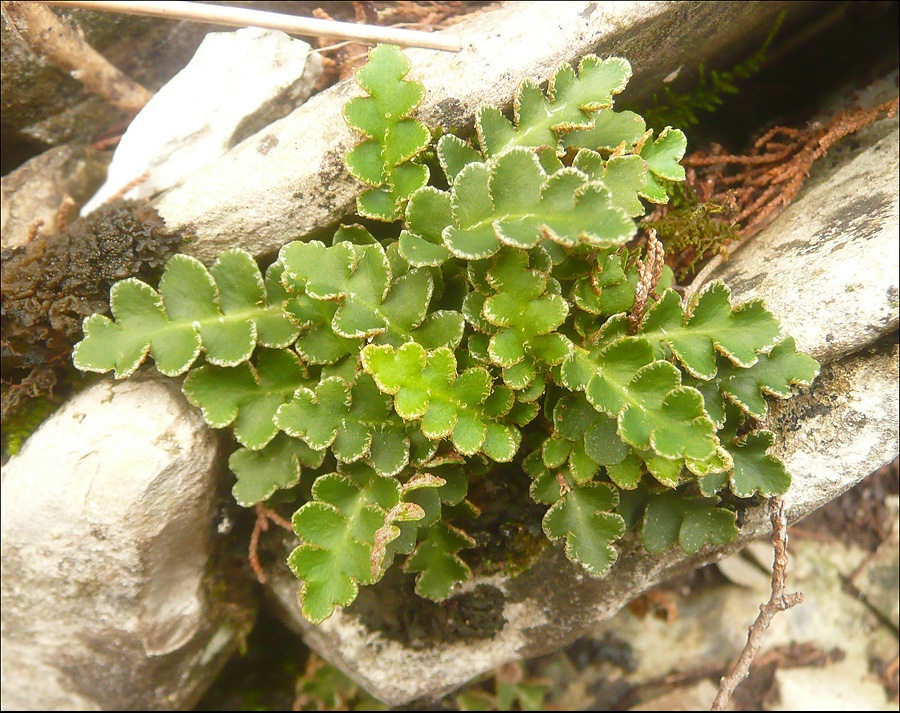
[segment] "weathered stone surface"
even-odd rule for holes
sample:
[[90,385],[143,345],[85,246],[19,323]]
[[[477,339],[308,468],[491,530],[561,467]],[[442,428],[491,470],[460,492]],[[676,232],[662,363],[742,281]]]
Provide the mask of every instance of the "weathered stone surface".
[[773,694],[774,701],[765,709],[772,711],[796,711],[801,710],[824,711],[897,711],[897,704],[888,700],[883,686],[873,677],[857,678],[851,662],[841,662],[824,668],[806,667],[776,670]]
[[762,296],[769,310],[781,321],[785,331],[794,336],[799,350],[808,352],[821,361],[829,361],[856,350],[898,327],[900,320],[900,190],[897,179],[900,162],[900,125],[897,117],[879,121],[833,149],[831,160],[814,166],[812,176],[799,198],[762,232],[740,248],[713,278],[722,278],[732,288],[737,302]]
[[[681,65],[695,66],[711,57],[752,47],[764,37],[783,8],[794,20],[815,7],[793,3],[736,3],[668,2],[622,3],[572,2],[567,3],[519,2],[467,19],[448,30],[462,37],[466,48],[458,54],[421,50],[405,51],[414,66],[409,76],[425,85],[426,95],[417,116],[428,125],[470,132],[476,107],[485,104],[508,106],[519,83],[526,77],[545,82],[560,62],[572,62],[589,52],[627,57],[633,65],[634,76],[619,107],[657,89],[662,78]],[[348,176],[342,156],[358,141],[342,119],[342,105],[351,97],[362,93],[350,79],[312,98],[307,104],[248,140],[156,201],[159,212],[172,227],[192,226],[197,238],[187,251],[210,264],[223,249],[240,246],[257,255],[274,252],[284,243],[320,230],[355,210],[354,200],[364,186]]]
[[[4,249],[26,244],[33,222],[39,218],[44,221],[38,232],[39,236],[56,233],[57,219],[61,205],[68,194],[78,206],[83,205],[95,192],[104,180],[109,159],[108,154],[84,146],[68,145],[53,148],[31,159],[3,178],[0,184],[0,243]],[[72,218],[78,213],[73,210]]]
[[233,32],[218,32],[207,35],[189,64],[157,92],[131,123],[116,149],[106,182],[85,207],[85,213],[93,210],[134,180],[146,173],[148,177],[124,196],[134,199],[149,196],[177,185],[197,170],[212,163],[245,138],[287,114],[307,98],[321,73],[321,57],[316,54],[310,55],[308,43],[277,31],[254,28],[244,28]]
[[[422,642],[415,648],[402,645],[365,626],[357,617],[341,609],[317,628],[305,622],[299,613],[298,584],[285,568],[272,572],[271,589],[293,626],[302,631],[307,643],[382,700],[395,706],[424,696],[439,697],[477,675],[504,663],[557,649],[577,638],[590,627],[612,616],[631,599],[661,582],[733,552],[770,530],[764,507],[746,511],[738,540],[720,549],[705,548],[691,557],[674,548],[659,556],[648,555],[634,536],[625,537],[617,561],[605,579],[592,579],[581,568],[569,562],[560,548],[553,547],[540,556],[531,568],[515,579],[496,577],[467,582],[466,592],[481,583],[495,587],[503,593],[506,624],[493,638],[452,643]],[[768,426],[779,435],[776,452],[785,462],[795,481],[785,498],[791,522],[825,504],[895,457],[898,451],[898,345],[895,338],[879,342],[876,349],[855,354],[826,366],[808,393],[774,405]]]
[[[897,655],[896,633],[890,624],[876,614],[847,583],[848,577],[872,555],[870,551],[852,543],[842,532],[827,533],[816,529],[825,538],[791,536],[787,589],[804,593],[804,603],[777,615],[767,630],[755,662],[778,660],[780,672],[818,670],[822,675],[822,691],[830,691],[832,699],[811,695],[805,706],[785,690],[785,699],[780,701],[778,682],[766,697],[767,705],[742,708],[752,710],[836,710],[838,697],[854,690],[861,701],[848,710],[879,710],[885,703],[885,691],[872,674],[881,664],[892,661]],[[594,662],[594,670],[613,678],[620,691],[631,689],[640,701],[658,694],[660,680],[702,670],[714,671],[734,661],[746,643],[747,628],[758,614],[759,605],[768,599],[771,587],[772,545],[768,540],[758,540],[743,551],[762,575],[757,587],[739,587],[698,576],[687,589],[684,579],[660,592],[679,614],[665,621],[650,615],[639,619],[627,607],[587,635],[594,646],[608,649],[613,641],[627,646],[627,670]],[[760,699],[767,685],[765,674],[755,669],[738,693]],[[804,650],[811,664],[810,652],[820,652],[820,669],[787,668],[798,663]],[[707,691],[706,700],[698,701],[692,710],[707,710],[715,696]],[[891,547],[896,557],[896,543]]]
[[704,679],[698,683],[691,685],[677,688],[655,698],[630,708],[631,711],[693,711],[706,709],[716,694],[716,687],[708,680]]
[[189,709],[233,650],[241,630],[253,616],[215,569],[212,521],[218,464],[214,437],[172,384],[141,380],[118,383],[106,380],[82,392],[51,418],[29,439],[21,452],[2,469],[2,705],[5,710],[140,709]]

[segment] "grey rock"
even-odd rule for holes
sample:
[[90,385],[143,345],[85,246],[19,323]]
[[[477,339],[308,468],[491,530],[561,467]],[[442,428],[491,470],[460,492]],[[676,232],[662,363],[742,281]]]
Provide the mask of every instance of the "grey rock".
[[[790,3],[728,3],[674,2],[618,3],[576,2],[563,3],[519,2],[467,19],[447,30],[462,37],[465,48],[459,54],[421,50],[405,51],[414,66],[409,77],[423,83],[427,92],[417,116],[428,125],[470,133],[476,107],[486,104],[508,107],[518,84],[527,77],[543,83],[561,61],[571,62],[590,52],[628,57],[635,71],[626,94],[629,102],[658,89],[661,79],[681,65],[693,67],[715,55],[758,46],[783,8],[793,20],[814,9],[813,5]],[[159,196],[155,205],[171,228],[190,226],[197,238],[186,250],[208,264],[226,248],[241,247],[257,255],[275,252],[282,244],[328,227],[355,210],[355,197],[365,188],[345,171],[343,156],[358,140],[347,126],[340,111],[347,100],[362,93],[350,79],[319,94],[297,110],[246,141],[172,191]],[[692,37],[692,41],[659,41],[671,37]]]
[[796,201],[766,228],[735,252],[732,258],[712,277],[723,279],[732,289],[736,302],[763,296],[767,308],[780,320],[785,331],[795,337],[798,350],[808,352],[821,361],[828,361],[852,352],[899,327],[900,319],[900,197],[897,180],[900,169],[900,124],[896,117],[879,121],[852,137],[856,148],[837,145],[830,160],[814,166],[811,178]]
[[838,710],[897,711],[897,704],[888,699],[883,685],[872,675],[859,679],[853,661],[832,664],[824,668],[816,667],[781,668],[776,670],[771,702],[764,709],[770,711],[833,711]]
[[143,198],[176,186],[197,170],[212,163],[243,139],[288,113],[306,100],[321,73],[321,57],[309,54],[310,45],[281,32],[256,28],[244,28],[233,32],[212,33],[206,36],[189,64],[157,92],[135,118],[120,141],[110,165],[107,181],[85,207],[85,213],[93,210],[145,173],[147,177],[124,195],[127,199]]
[[[477,675],[510,661],[546,653],[570,643],[596,624],[612,616],[631,599],[666,580],[732,553],[771,530],[764,507],[746,511],[738,540],[721,548],[705,548],[693,556],[674,548],[658,556],[648,555],[635,536],[627,536],[619,547],[619,559],[604,579],[591,579],[583,569],[569,562],[560,547],[546,549],[531,568],[515,578],[502,577],[480,578],[466,584],[465,592],[482,583],[501,591],[506,625],[490,639],[473,639],[455,643],[442,643],[427,638],[410,647],[385,636],[348,610],[340,610],[317,627],[305,622],[299,612],[298,583],[285,568],[271,571],[270,590],[287,621],[302,633],[308,644],[383,701],[396,706],[424,697],[440,697]],[[855,354],[826,366],[810,392],[773,406],[769,426],[780,438],[776,451],[794,477],[793,484],[785,499],[792,522],[825,504],[895,457],[898,451],[898,346],[895,340],[887,340],[870,353]]]
[[236,586],[227,584],[212,557],[216,545],[212,527],[218,466],[215,439],[173,384],[141,380],[118,383],[104,381],[79,394],[52,416],[2,469],[2,708],[28,710],[105,709],[182,709],[191,707],[232,651],[254,615]]
[[704,710],[716,696],[716,688],[711,681],[705,679],[693,685],[677,687],[657,697],[634,706],[628,709],[632,711],[691,711]]
[[[70,196],[77,206],[82,205],[94,194],[105,178],[109,155],[89,147],[74,145],[68,145],[53,148],[31,159],[4,177],[0,183],[0,244],[5,249],[25,244],[35,220],[39,218],[44,221],[38,232],[39,236],[56,233],[57,219],[62,204],[66,196]],[[72,219],[78,212],[73,207]]]
[[[756,662],[774,655],[781,659],[780,671],[799,670],[784,666],[800,651],[818,651],[833,662],[819,670],[835,680],[830,684],[823,681],[822,689],[835,695],[830,702],[813,693],[807,705],[793,697],[780,702],[777,684],[766,698],[769,704],[785,710],[836,710],[838,697],[852,690],[868,701],[844,709],[872,710],[885,703],[885,691],[873,675],[877,662],[891,662],[897,655],[896,628],[872,608],[848,583],[848,577],[871,557],[872,552],[855,544],[842,532],[825,533],[817,529],[824,539],[790,534],[787,590],[803,592],[804,603],[777,615],[766,632]],[[773,547],[769,539],[752,542],[744,552],[752,548],[766,582],[753,590],[699,577],[682,579],[658,590],[679,613],[665,622],[651,615],[639,619],[627,607],[591,632],[584,650],[603,652],[588,664],[582,685],[589,690],[598,678],[616,681],[620,697],[623,689],[639,700],[659,695],[659,681],[703,670],[712,672],[734,661],[747,641],[747,626],[771,591],[771,576],[764,571],[773,561]],[[754,671],[740,690],[760,701],[769,682]],[[602,654],[616,650],[614,646],[628,647],[627,667],[615,666]],[[695,710],[708,710],[716,692],[694,706]],[[840,498],[829,505],[832,511],[847,507]],[[892,541],[888,547],[896,559],[899,544]],[[614,708],[615,693],[604,708]],[[771,710],[765,704],[752,710]],[[616,686],[603,687],[604,694]],[[808,528],[803,520],[798,529]]]

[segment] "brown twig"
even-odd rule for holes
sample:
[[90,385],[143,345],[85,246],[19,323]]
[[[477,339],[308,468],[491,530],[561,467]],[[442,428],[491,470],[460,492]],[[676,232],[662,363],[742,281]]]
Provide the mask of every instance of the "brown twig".
[[710,710],[724,710],[737,686],[748,676],[751,663],[760,647],[764,633],[777,613],[789,609],[802,602],[804,598],[801,593],[785,594],[786,571],[788,562],[787,546],[788,538],[786,517],[783,498],[779,496],[770,499],[769,504],[773,532],[772,539],[775,553],[772,577],[772,593],[769,601],[760,606],[760,614],[749,629],[747,642],[730,673],[721,679],[717,695]]
[[145,105],[153,94],[121,72],[87,43],[80,32],[64,23],[42,3],[3,1],[2,7],[10,21],[29,48],[81,82],[87,90],[102,97],[115,106],[131,114],[135,114]]
[[291,523],[274,511],[265,507],[261,502],[255,506],[257,517],[250,540],[248,556],[249,562],[259,583],[264,585],[267,581],[267,576],[258,558],[259,539],[262,532],[269,531],[269,520],[289,531],[293,531]]
[[[713,272],[732,254],[769,223],[794,200],[809,176],[813,163],[824,155],[837,141],[883,117],[891,117],[897,112],[900,97],[874,107],[847,111],[836,116],[824,127],[817,125],[801,130],[785,127],[775,127],[757,140],[747,155],[725,154],[721,146],[713,145],[709,152],[697,152],[682,162],[689,170],[689,181],[702,200],[720,203],[731,198],[736,201],[737,209],[734,221],[740,226],[741,239],[727,246],[725,251],[713,256],[685,290],[684,302],[703,286]],[[738,172],[731,175],[725,173],[729,166],[741,167]]]
[[144,182],[149,178],[149,171],[145,171],[144,173],[134,179],[133,179],[120,188],[117,192],[108,198],[105,202],[107,204],[117,200],[123,199],[126,194]]

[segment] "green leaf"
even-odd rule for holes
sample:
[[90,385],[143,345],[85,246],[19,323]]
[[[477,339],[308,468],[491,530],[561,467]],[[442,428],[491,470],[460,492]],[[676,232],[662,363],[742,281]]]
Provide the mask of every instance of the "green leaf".
[[449,438],[460,453],[471,456],[480,451],[499,462],[511,461],[522,437],[517,429],[491,417],[486,402],[491,392],[491,378],[487,370],[474,366],[457,375],[456,359],[451,350],[444,346],[428,353],[420,344],[410,342],[396,349],[388,345],[367,345],[362,352],[363,368],[372,375],[381,392],[394,396],[394,410],[405,420],[421,419],[422,432],[430,439]]
[[464,582],[471,578],[472,574],[470,569],[457,554],[461,549],[474,547],[476,542],[463,531],[444,522],[438,522],[426,531],[425,535],[414,552],[406,561],[403,568],[405,572],[418,573],[415,589],[420,596],[436,601],[441,601],[447,598],[457,584]]
[[612,204],[626,212],[631,217],[644,215],[645,209],[638,196],[646,188],[648,181],[648,170],[645,162],[640,156],[632,155],[613,156],[607,161],[598,153],[583,148],[576,156],[573,162],[573,166],[588,175],[590,179],[601,182],[611,194]]
[[607,466],[606,470],[610,479],[616,486],[622,490],[634,490],[639,484],[644,472],[642,461],[638,455],[631,451],[620,463]]
[[328,248],[318,241],[289,243],[281,249],[286,278],[294,289],[305,293],[287,302],[284,309],[294,322],[308,329],[297,339],[297,350],[309,363],[332,363],[362,348],[359,340],[376,337],[376,342],[398,346],[410,340],[420,341],[429,347],[451,345],[456,348],[462,337],[462,321],[458,315],[439,310],[426,317],[434,288],[434,282],[428,270],[411,269],[392,280],[388,257],[381,245],[361,245],[343,242]]
[[644,516],[642,531],[642,540],[649,553],[658,554],[666,550],[677,540],[683,551],[689,554],[695,553],[705,544],[721,545],[734,540],[738,533],[734,513],[718,506],[718,498],[693,497],[676,492],[666,492],[650,497]]
[[563,366],[561,373],[563,381],[569,388],[583,388],[589,401],[596,409],[617,419],[619,436],[628,444],[640,450],[653,449],[656,454],[668,460],[686,459],[690,462],[704,463],[715,455],[718,444],[713,423],[705,412],[702,395],[695,389],[681,385],[681,372],[669,362],[655,359],[651,343],[639,337],[621,337],[593,355],[576,351]]
[[376,578],[371,561],[376,532],[386,524],[388,512],[400,501],[400,486],[394,479],[380,477],[366,467],[353,466],[344,473],[333,473],[317,477],[312,489],[314,500],[303,505],[293,516],[293,529],[303,543],[290,554],[288,563],[294,573],[303,583],[300,593],[302,615],[315,625],[332,615],[335,606],[347,606],[356,598],[359,584],[371,584]]
[[250,507],[271,497],[277,490],[290,488],[299,484],[301,473],[301,465],[311,468],[318,468],[324,459],[325,451],[316,451],[311,449],[303,442],[280,433],[261,450],[253,450],[242,448],[232,453],[229,459],[229,467],[238,479],[232,490],[235,500],[244,507]]
[[625,531],[624,520],[613,511],[618,503],[618,492],[607,484],[591,482],[573,488],[548,510],[543,519],[543,530],[551,540],[566,538],[566,554],[569,559],[580,564],[593,576],[603,577],[617,558],[617,553],[611,543],[622,536]]
[[627,61],[619,58],[600,59],[590,54],[582,59],[577,72],[567,64],[560,65],[551,78],[547,96],[531,80],[525,80],[520,86],[514,99],[515,125],[504,118],[498,110],[488,107],[481,108],[476,114],[476,127],[480,145],[485,156],[492,157],[514,146],[533,148],[547,145],[557,150],[560,136],[579,129],[592,128],[592,113],[611,106],[613,102],[612,96],[623,90],[631,75],[631,67]]
[[598,182],[590,182],[585,174],[573,168],[563,169],[548,177],[535,154],[528,149],[512,148],[487,163],[469,163],[455,176],[450,193],[454,222],[442,231],[443,244],[455,256],[472,260],[490,257],[504,244],[519,248],[533,248],[543,237],[569,247],[585,243],[601,247],[623,244],[636,233],[634,221],[621,209],[613,206],[610,192]]
[[514,388],[523,388],[532,382],[536,367],[545,368],[562,362],[572,350],[572,343],[562,335],[552,333],[564,322],[568,312],[568,304],[560,295],[546,293],[548,279],[546,274],[527,268],[528,258],[524,252],[507,248],[498,254],[487,276],[489,282],[497,292],[483,301],[482,315],[487,322],[500,329],[490,338],[487,353],[494,364],[508,369],[527,359],[527,364],[521,367],[523,379],[516,378],[507,371],[504,377],[507,383]]
[[424,97],[424,88],[419,83],[403,80],[410,68],[410,63],[395,46],[379,45],[370,51],[369,62],[356,72],[356,81],[369,96],[352,99],[344,105],[343,113],[348,125],[366,139],[346,155],[346,165],[352,176],[374,187],[357,198],[357,207],[360,215],[384,221],[395,220],[412,193],[426,184],[429,177],[427,166],[408,163],[429,145],[431,136],[425,125],[410,116]]
[[762,430],[748,435],[732,444],[726,442],[725,447],[733,456],[734,468],[731,477],[731,490],[740,497],[749,498],[757,492],[766,497],[785,494],[790,486],[791,478],[782,461],[775,456],[765,454],[774,443],[776,434],[767,430]]
[[760,355],[758,362],[748,369],[743,369],[727,364],[721,365],[719,369],[718,381],[724,394],[746,413],[760,420],[764,420],[769,412],[765,394],[779,398],[788,398],[792,395],[791,388],[793,384],[810,385],[819,372],[819,363],[807,354],[797,353],[793,337],[787,337],[765,354]]
[[716,376],[716,353],[722,353],[737,366],[747,368],[757,363],[759,352],[770,350],[780,336],[780,327],[776,319],[767,312],[760,301],[751,301],[731,309],[729,288],[719,280],[703,289],[688,316],[682,309],[679,295],[673,290],[667,290],[659,301],[652,305],[645,315],[639,333],[654,344],[659,356],[661,344],[668,346],[690,374],[697,378],[708,380]]
[[197,259],[181,254],[174,256],[167,265],[158,292],[137,279],[118,281],[111,290],[110,307],[115,321],[97,313],[86,318],[84,324],[85,338],[73,348],[73,362],[82,371],[104,372],[114,370],[117,378],[127,377],[134,372],[149,352],[161,372],[171,377],[186,372],[203,349],[209,362],[218,366],[234,366],[247,360],[258,342],[264,346],[283,347],[291,343],[298,332],[281,314],[280,298],[276,305],[268,300],[265,283],[254,260],[243,250],[231,250],[222,254],[209,272]]
[[686,139],[683,132],[666,127],[655,141],[646,141],[641,148],[640,155],[646,162],[650,173],[646,188],[641,192],[641,196],[654,203],[663,204],[668,203],[668,194],[665,187],[667,181],[682,181],[685,177],[685,170],[679,163],[686,150]]
[[452,183],[461,170],[468,164],[483,161],[483,156],[466,142],[451,134],[444,134],[437,143],[437,156],[448,182]]
[[683,158],[687,144],[685,134],[681,131],[667,126],[654,141],[645,142],[640,152],[641,158],[645,160],[651,173],[663,179],[671,181],[684,181],[686,172],[679,162]]
[[441,264],[451,257],[449,252],[443,245],[442,232],[453,223],[452,205],[450,195],[433,187],[428,186],[414,192],[406,207],[406,223],[407,229],[402,232],[399,239],[400,254],[412,265],[416,267]]
[[586,130],[574,131],[563,136],[563,143],[564,147],[585,148],[595,151],[606,150],[612,151],[624,143],[627,149],[631,149],[646,132],[646,125],[643,118],[631,111],[615,112],[605,108],[595,114],[592,128]]
[[233,423],[235,438],[244,446],[254,450],[264,447],[279,431],[273,420],[278,407],[291,398],[295,390],[308,384],[306,369],[295,354],[288,350],[261,349],[258,354],[255,367],[248,362],[231,368],[208,365],[192,370],[183,383],[183,391],[189,402],[200,409],[206,423],[215,428],[222,428]]
[[275,422],[279,428],[294,437],[303,439],[310,447],[318,450],[331,447],[336,458],[345,464],[364,458],[381,475],[395,475],[409,463],[409,444],[400,421],[391,416],[389,401],[380,392],[369,374],[359,374],[352,386],[341,378],[333,376],[322,379],[314,392],[307,388],[297,389],[291,401],[279,407],[275,416]]
[[597,411],[588,403],[583,394],[567,394],[558,401],[553,409],[553,421],[555,433],[543,443],[543,462],[549,468],[557,468],[568,462],[569,475],[575,483],[582,483],[591,479],[602,465],[606,466],[620,463],[631,450],[618,436],[616,421],[609,416]]

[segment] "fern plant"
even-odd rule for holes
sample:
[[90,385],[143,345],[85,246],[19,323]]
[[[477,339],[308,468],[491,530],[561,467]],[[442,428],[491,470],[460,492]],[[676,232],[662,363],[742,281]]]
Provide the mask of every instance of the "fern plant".
[[653,239],[643,259],[633,260],[623,246],[636,236],[647,203],[667,201],[666,185],[683,179],[684,134],[670,127],[655,135],[638,115],[612,109],[632,71],[625,59],[586,57],[577,69],[562,65],[545,91],[526,79],[516,94],[513,119],[489,106],[477,112],[475,143],[445,134],[434,148],[446,188],[427,185],[429,170],[418,163],[431,133],[410,116],[425,90],[404,78],[410,65],[395,47],[380,46],[356,77],[368,96],[350,101],[344,115],[363,141],[346,156],[349,171],[369,186],[358,201],[361,215],[386,221],[378,239],[360,225],[341,226],[331,242],[289,242],[263,274],[247,253],[229,250],[209,269],[184,254],[171,259],[157,289],[133,279],[115,284],[111,297],[112,318],[88,317],[73,359],[79,369],[129,376],[149,355],[164,375],[185,374],[183,392],[213,428],[231,428],[240,447],[229,458],[236,500],[245,507],[305,488],[292,520],[299,543],[288,562],[299,581],[303,615],[318,623],[355,599],[359,586],[374,583],[395,563],[415,576],[418,594],[439,601],[473,575],[463,553],[475,545],[465,526],[479,511],[466,497],[473,479],[499,477],[493,463],[514,463],[532,477],[531,497],[547,507],[542,530],[593,576],[604,576],[617,558],[615,542],[635,526],[649,552],[660,552],[677,542],[687,553],[735,538],[735,498],[784,493],[791,481],[781,461],[766,453],[774,434],[756,427],[766,414],[766,396],[787,398],[793,384],[810,384],[818,370],[757,301],[733,307],[727,286],[714,282],[684,305]]

